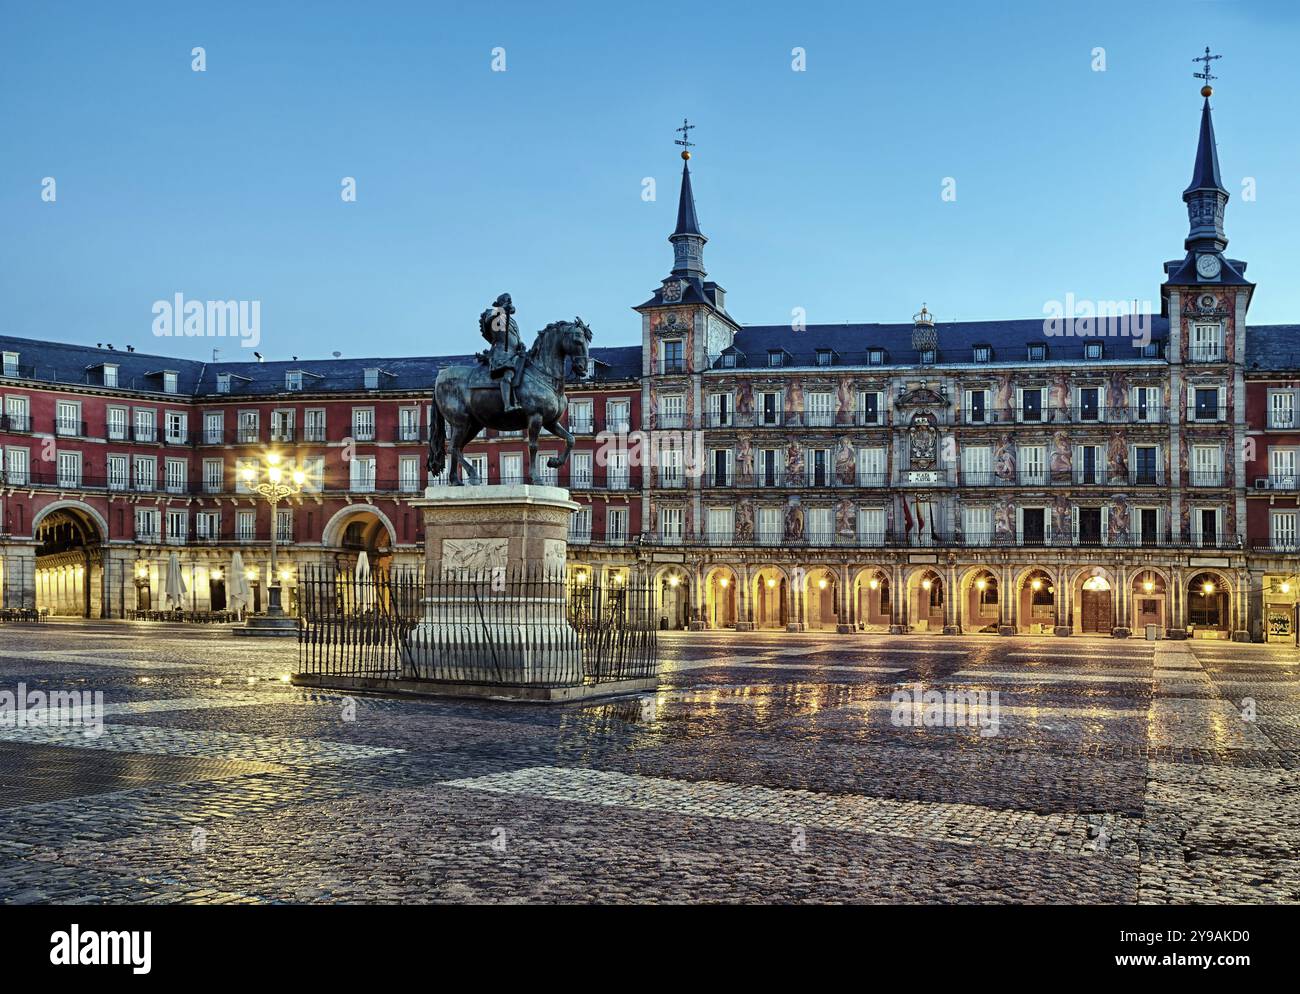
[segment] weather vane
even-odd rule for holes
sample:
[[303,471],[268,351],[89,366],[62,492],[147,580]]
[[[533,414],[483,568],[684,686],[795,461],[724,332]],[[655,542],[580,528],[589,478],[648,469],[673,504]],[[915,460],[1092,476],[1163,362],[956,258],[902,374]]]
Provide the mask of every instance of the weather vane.
[[689,131],[694,129],[697,126],[689,124],[688,119],[684,118],[683,125],[675,130],[681,133],[682,138],[675,140],[675,144],[683,147],[682,158],[689,158],[690,154],[688,149],[696,144],[688,140],[689,136]]
[[1210,72],[1212,61],[1220,59],[1222,55],[1211,55],[1208,45],[1204,50],[1204,55],[1196,57],[1192,60],[1196,63],[1203,63],[1203,72],[1194,72],[1194,77],[1204,81],[1204,88],[1209,88],[1211,80],[1218,78]]

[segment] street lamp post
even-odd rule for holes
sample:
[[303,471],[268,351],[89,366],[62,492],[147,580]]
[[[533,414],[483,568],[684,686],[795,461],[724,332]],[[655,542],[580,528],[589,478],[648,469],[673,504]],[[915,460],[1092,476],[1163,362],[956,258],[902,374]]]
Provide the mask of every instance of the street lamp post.
[[260,478],[258,471],[251,466],[245,467],[242,474],[244,484],[252,491],[265,498],[271,507],[271,548],[270,569],[271,575],[266,613],[267,618],[279,618],[284,616],[281,599],[281,590],[277,559],[278,504],[284,499],[301,493],[306,475],[300,470],[293,470],[287,474],[280,464],[281,459],[278,453],[267,453],[265,479]]

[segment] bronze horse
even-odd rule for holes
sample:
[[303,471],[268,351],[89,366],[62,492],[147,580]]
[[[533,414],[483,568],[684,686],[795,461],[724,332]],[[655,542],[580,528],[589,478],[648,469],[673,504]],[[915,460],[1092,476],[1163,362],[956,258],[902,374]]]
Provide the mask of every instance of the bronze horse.
[[521,410],[506,414],[498,381],[491,379],[487,365],[445,367],[439,371],[434,388],[434,413],[427,467],[436,476],[447,466],[449,425],[451,430],[449,485],[462,486],[462,469],[468,472],[472,486],[481,483],[473,467],[463,458],[463,448],[486,427],[503,431],[526,430],[528,440],[527,483],[535,482],[539,431],[544,427],[565,443],[562,455],[548,459],[548,466],[554,469],[566,464],[575,438],[560,422],[568,408],[564,387],[566,357],[571,358],[573,373],[584,378],[588,372],[591,330],[579,317],[573,322],[553,322],[540,331],[528,355],[528,362],[516,394]]

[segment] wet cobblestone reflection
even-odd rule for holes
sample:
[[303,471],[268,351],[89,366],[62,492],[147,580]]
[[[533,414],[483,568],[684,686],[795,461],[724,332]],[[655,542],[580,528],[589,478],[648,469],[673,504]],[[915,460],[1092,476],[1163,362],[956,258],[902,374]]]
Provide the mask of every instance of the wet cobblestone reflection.
[[660,692],[617,701],[551,709],[483,702],[403,701],[302,692],[282,682],[296,661],[294,645],[241,645],[221,633],[142,624],[49,624],[5,629],[0,648],[0,688],[104,692],[103,734],[88,738],[76,727],[0,725],[0,902],[866,901],[877,902],[1292,902],[1300,900],[1300,659],[1293,648],[1207,642],[1161,643],[1091,639],[701,633],[663,637],[665,662]]

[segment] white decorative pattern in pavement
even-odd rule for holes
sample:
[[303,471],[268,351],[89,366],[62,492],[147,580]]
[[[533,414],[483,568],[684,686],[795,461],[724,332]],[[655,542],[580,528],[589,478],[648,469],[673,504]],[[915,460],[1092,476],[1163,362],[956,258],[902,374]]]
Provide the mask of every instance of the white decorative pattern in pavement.
[[1153,700],[1150,715],[1149,745],[1155,747],[1267,750],[1277,748],[1260,730],[1255,723],[1244,719],[1240,708],[1231,702],[1222,699],[1180,698],[1158,698]]
[[1136,861],[1139,821],[1114,814],[1088,815],[1069,813],[1043,815],[1021,810],[1003,810],[967,804],[893,800],[866,796],[816,793],[808,791],[704,781],[694,782],[581,768],[537,767],[445,782],[444,786],[502,794],[536,796],[553,800],[782,825],[977,846],[989,846],[1084,857],[1101,856]]
[[1144,673],[1125,676],[1106,674],[1073,672],[1060,670],[1044,671],[1009,671],[980,669],[959,671],[952,675],[954,679],[1002,681],[1021,683],[1103,683],[1129,684],[1149,682],[1150,676]]
[[406,751],[401,749],[357,745],[321,739],[290,739],[211,730],[184,729],[167,727],[109,724],[96,736],[88,735],[83,727],[0,727],[0,741],[149,754],[186,756],[271,763],[290,766],[302,766],[372,758]]

